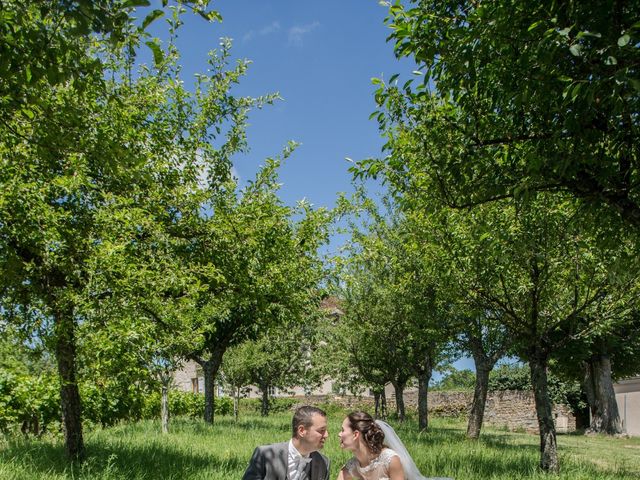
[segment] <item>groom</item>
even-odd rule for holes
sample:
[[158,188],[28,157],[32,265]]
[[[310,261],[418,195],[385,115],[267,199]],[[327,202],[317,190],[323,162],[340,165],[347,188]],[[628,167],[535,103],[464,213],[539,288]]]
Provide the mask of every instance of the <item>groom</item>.
[[323,446],[328,435],[326,413],[321,409],[310,406],[302,406],[295,411],[292,422],[292,439],[286,442],[256,447],[242,480],[329,480],[329,460],[323,455],[318,452]]

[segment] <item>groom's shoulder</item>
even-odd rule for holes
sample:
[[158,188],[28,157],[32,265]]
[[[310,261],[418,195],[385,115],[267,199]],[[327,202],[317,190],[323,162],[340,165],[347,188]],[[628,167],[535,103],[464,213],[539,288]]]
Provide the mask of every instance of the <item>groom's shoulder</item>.
[[279,442],[271,444],[263,445],[261,445],[257,447],[256,448],[261,451],[276,451],[286,449],[284,448],[288,449],[288,441],[284,441],[286,442]]

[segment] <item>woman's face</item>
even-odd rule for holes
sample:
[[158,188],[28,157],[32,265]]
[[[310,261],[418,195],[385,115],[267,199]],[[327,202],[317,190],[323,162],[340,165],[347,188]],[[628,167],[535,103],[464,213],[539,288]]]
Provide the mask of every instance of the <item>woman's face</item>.
[[351,428],[350,423],[348,417],[344,419],[342,424],[341,429],[338,435],[340,439],[340,447],[348,450],[353,451],[355,448],[356,439],[359,437],[359,432],[355,431]]

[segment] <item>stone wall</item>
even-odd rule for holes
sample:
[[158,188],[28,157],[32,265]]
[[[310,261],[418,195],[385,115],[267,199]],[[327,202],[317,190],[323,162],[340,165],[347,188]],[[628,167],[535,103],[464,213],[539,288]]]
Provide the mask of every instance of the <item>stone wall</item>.
[[[495,391],[488,394],[484,418],[484,424],[496,427],[502,427],[512,431],[524,431],[535,434],[539,433],[533,392],[521,391]],[[428,405],[430,414],[440,416],[467,416],[472,403],[473,392],[428,392]],[[301,398],[301,403],[321,403],[327,401],[338,403],[348,409],[364,409],[373,413],[373,397],[334,396],[317,395]],[[557,433],[564,433],[576,431],[576,419],[568,405],[554,405],[553,410]],[[407,391],[404,396],[406,408],[417,409],[417,391]],[[387,406],[389,411],[395,410],[395,399],[387,399]]]
[[[488,393],[483,424],[506,428],[510,430],[522,430],[532,433],[539,433],[534,396],[532,391],[496,391]],[[473,392],[428,392],[429,413],[446,416],[452,416],[467,415],[470,410],[473,398]],[[557,432],[561,433],[572,432],[576,430],[576,419],[568,405],[554,405],[553,414]],[[404,396],[406,405],[417,408],[417,392],[407,392]]]

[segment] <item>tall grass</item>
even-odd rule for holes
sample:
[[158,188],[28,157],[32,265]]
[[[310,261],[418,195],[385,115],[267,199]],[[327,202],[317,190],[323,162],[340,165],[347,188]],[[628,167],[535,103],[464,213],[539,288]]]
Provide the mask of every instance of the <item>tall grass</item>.
[[[254,446],[288,439],[290,435],[290,414],[285,413],[266,418],[246,416],[236,423],[229,417],[217,417],[215,426],[204,425],[200,420],[173,419],[170,435],[161,435],[159,422],[150,420],[86,433],[87,459],[81,466],[70,467],[63,459],[63,446],[60,438],[33,439],[5,438],[0,441],[0,480],[65,479],[89,479],[106,480],[125,479],[240,480]],[[428,476],[451,476],[459,480],[492,479],[509,480],[550,478],[538,471],[538,436],[495,430],[485,430],[480,441],[471,442],[464,439],[464,422],[433,418],[430,432],[418,433],[414,422],[395,426],[423,473]],[[617,439],[567,435],[558,437],[562,470],[559,476],[552,478],[578,480],[586,479],[607,480],[640,479],[640,439]],[[332,461],[331,478],[335,478],[339,468],[350,455],[339,448],[337,437],[343,414],[335,413],[329,417],[330,438],[323,451]]]

